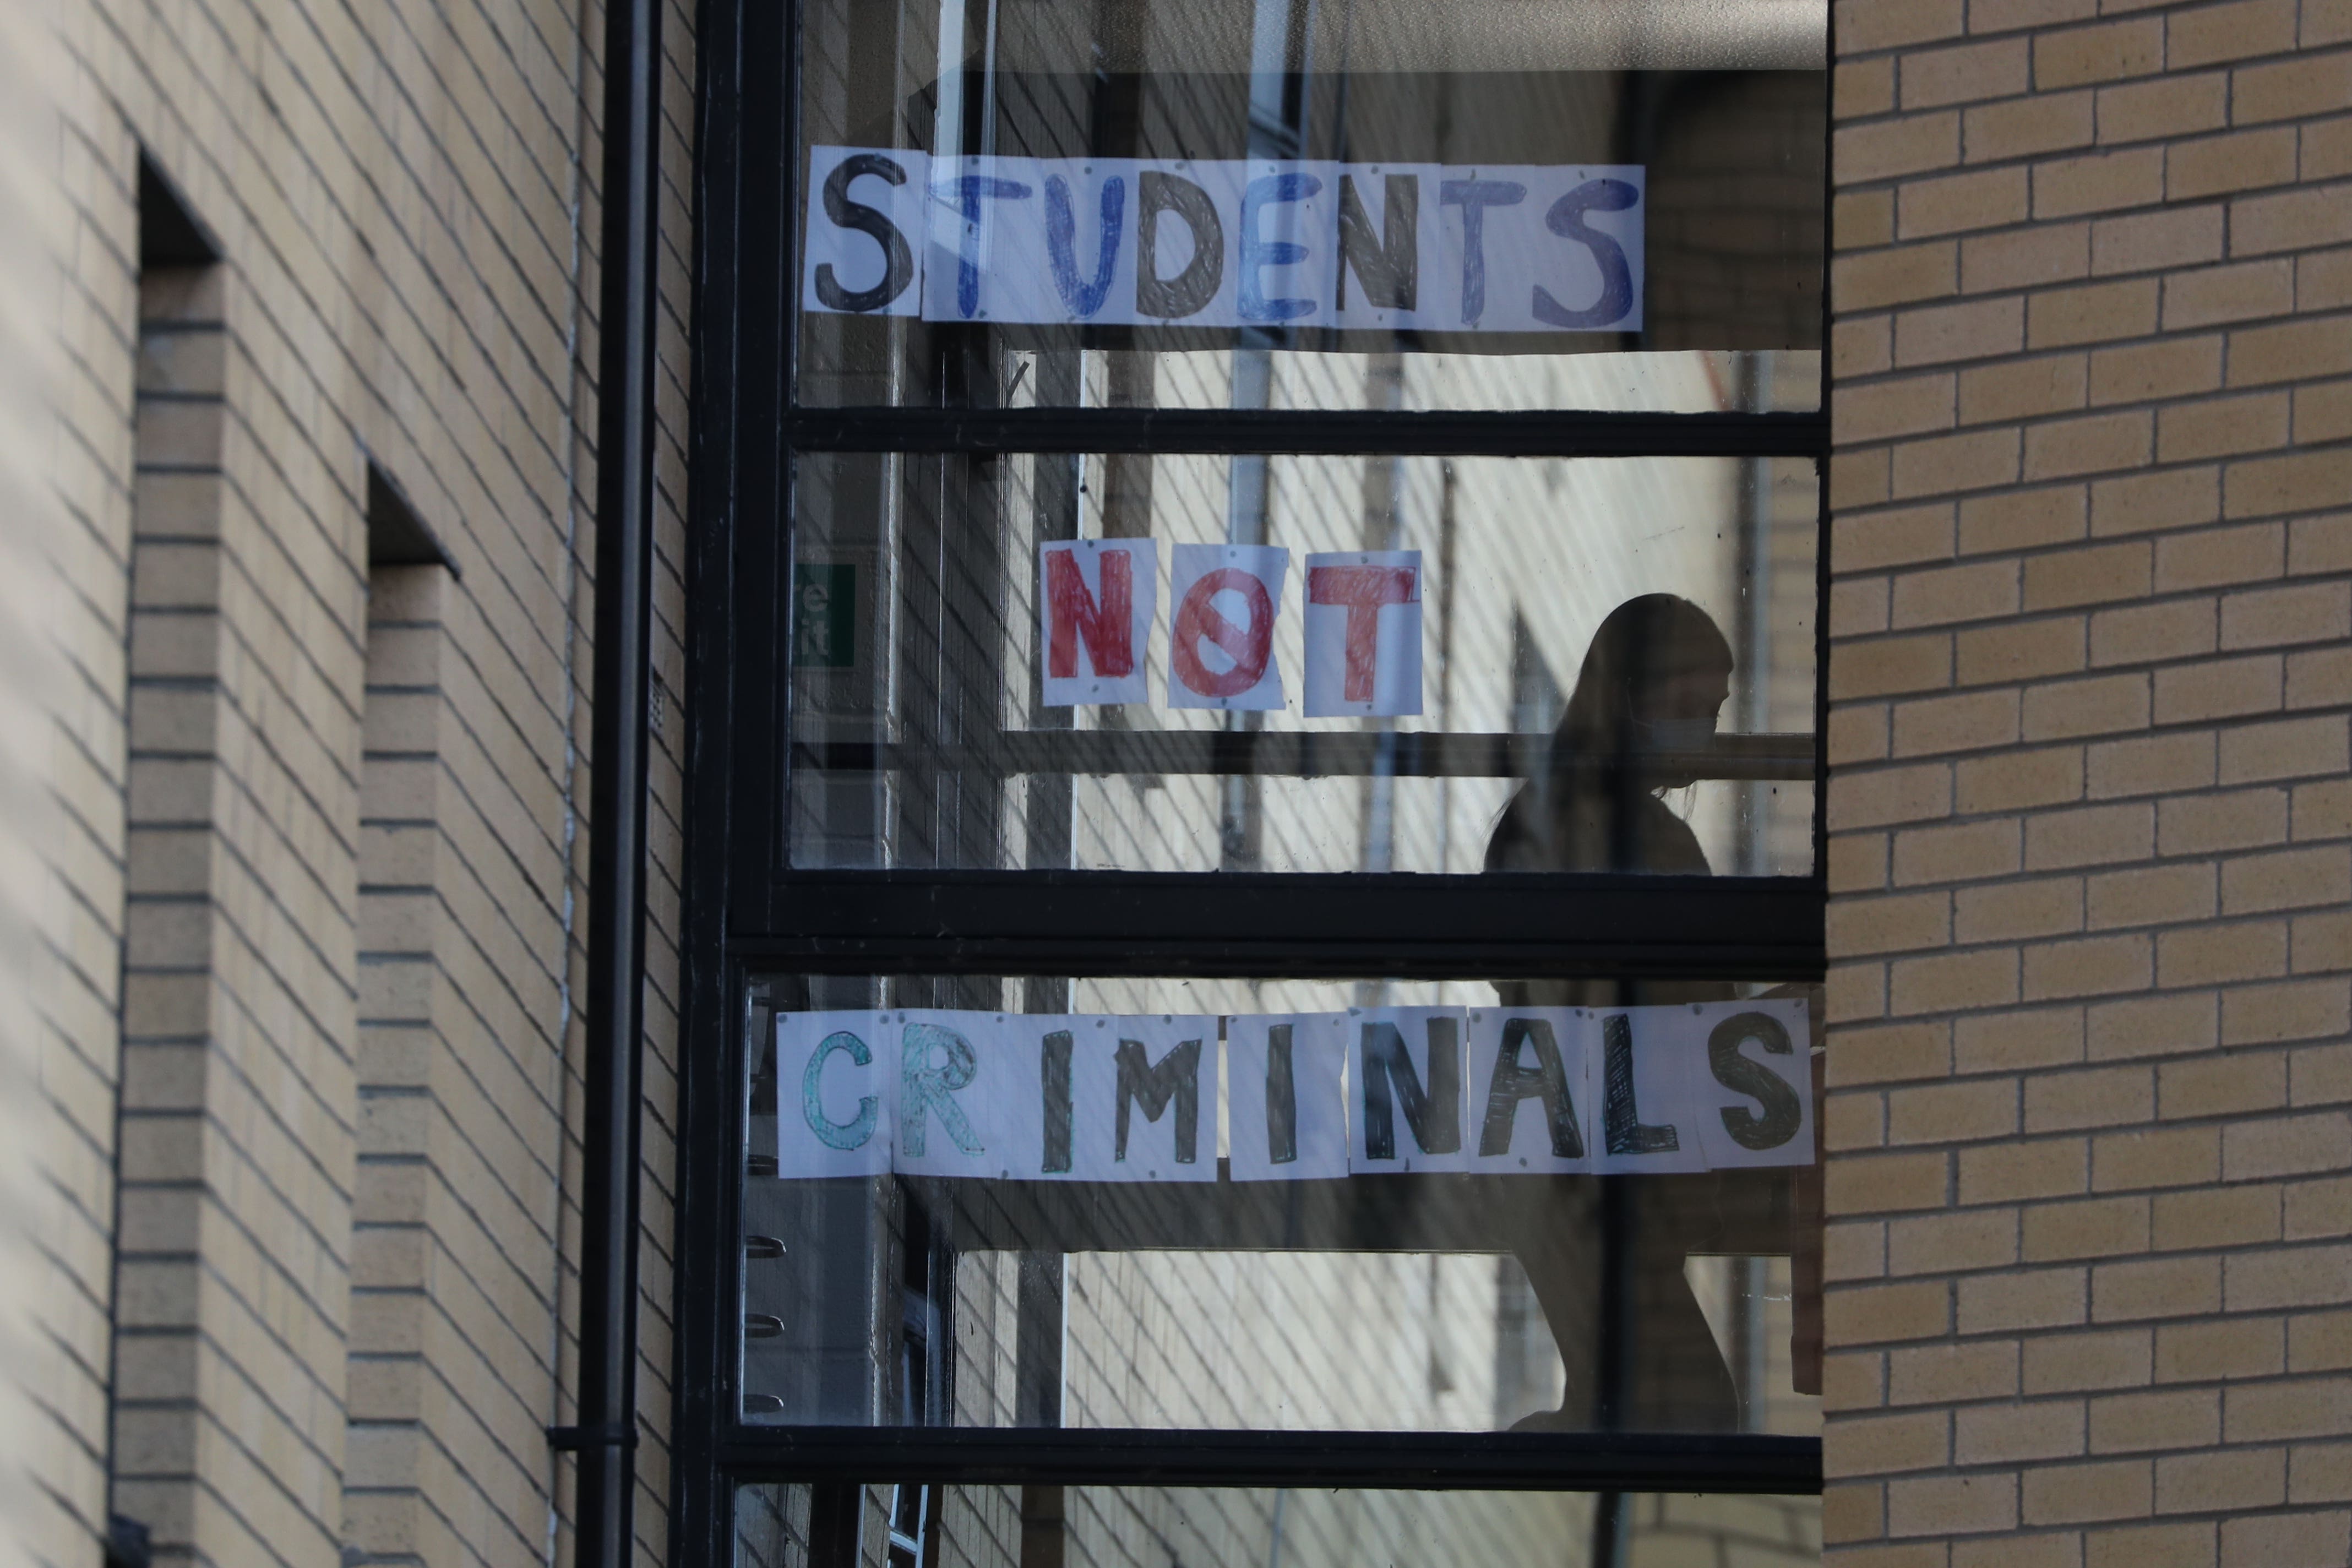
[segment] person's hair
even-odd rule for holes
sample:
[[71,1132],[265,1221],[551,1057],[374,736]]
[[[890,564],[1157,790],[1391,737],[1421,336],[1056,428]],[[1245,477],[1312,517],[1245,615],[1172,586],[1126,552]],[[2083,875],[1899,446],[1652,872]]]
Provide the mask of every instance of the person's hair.
[[1689,601],[1672,595],[1652,594],[1628,600],[1612,610],[1595,632],[1580,667],[1576,685],[1555,732],[1559,749],[1606,753],[1619,749],[1623,726],[1637,707],[1636,694],[1654,683],[1691,670],[1706,670],[1728,676],[1736,665],[1730,646],[1708,614]]

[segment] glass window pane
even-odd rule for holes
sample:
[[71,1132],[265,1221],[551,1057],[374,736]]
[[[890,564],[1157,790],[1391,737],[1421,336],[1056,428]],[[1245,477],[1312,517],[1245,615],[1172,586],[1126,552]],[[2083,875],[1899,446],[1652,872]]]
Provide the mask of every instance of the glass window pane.
[[[825,0],[804,7],[796,174],[797,399],[804,405],[1073,406],[1765,410],[1819,406],[1828,6],[1804,0],[1643,5],[1637,16],[1614,0],[1445,8],[1412,0]],[[1367,364],[1401,352],[1415,369],[1383,382]]]
[[766,981],[748,999],[743,1417],[753,1424],[999,1427],[1417,1431],[1818,1431],[1818,1205],[1812,987],[1720,984],[1362,982],[835,977]]
[[804,454],[796,461],[788,854],[796,868],[1467,872],[1487,869],[1805,874],[1812,868],[1817,481],[1810,461],[1748,458],[1570,459],[1038,455]]
[[1464,1563],[1538,1563],[1564,1568],[1616,1568],[1628,1563],[1736,1563],[1747,1568],[1794,1568],[1821,1562],[1821,1500],[1817,1497],[1114,1487],[879,1485],[816,1488],[775,1484],[739,1487],[735,1500],[736,1568],[853,1568],[899,1562],[900,1538],[886,1522],[908,1508],[907,1493],[921,1493],[929,1525],[920,1563],[984,1568],[1057,1568],[1083,1563],[1265,1565],[1268,1568],[1455,1568]]

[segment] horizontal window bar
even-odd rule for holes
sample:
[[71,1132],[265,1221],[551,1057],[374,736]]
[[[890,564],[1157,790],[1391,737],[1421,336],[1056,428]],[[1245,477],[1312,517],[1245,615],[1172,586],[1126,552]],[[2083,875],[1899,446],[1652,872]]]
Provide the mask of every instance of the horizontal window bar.
[[[795,742],[793,762],[830,771],[978,772],[1005,774],[1475,777],[1529,777],[1558,771],[1602,772],[1627,761],[1620,756],[1554,754],[1549,734],[1226,731],[1013,731],[975,745],[935,747],[869,742]],[[1640,753],[1640,765],[1658,774],[1696,779],[1812,781],[1817,773],[1814,736],[1798,733],[1720,736],[1705,751]]]
[[783,875],[772,886],[767,924],[739,919],[732,952],[816,973],[1037,973],[1457,977],[1616,976],[1783,980],[1819,978],[1825,967],[1824,893],[1816,879],[1549,874],[1426,875],[1038,872],[806,872]]
[[1412,455],[1523,457],[1818,456],[1828,450],[1829,421],[1823,413],[1407,412],[1116,408],[934,409],[882,406],[794,410],[784,416],[786,444],[808,450],[955,453],[1040,452],[1349,455],[1368,451]]
[[1347,1487],[1426,1489],[1602,1490],[1814,1495],[1822,1490],[1822,1447],[1819,1438],[1751,1435],[1654,1434],[1167,1432],[1127,1429],[738,1427],[720,1445],[719,1466],[737,1479],[979,1484]]

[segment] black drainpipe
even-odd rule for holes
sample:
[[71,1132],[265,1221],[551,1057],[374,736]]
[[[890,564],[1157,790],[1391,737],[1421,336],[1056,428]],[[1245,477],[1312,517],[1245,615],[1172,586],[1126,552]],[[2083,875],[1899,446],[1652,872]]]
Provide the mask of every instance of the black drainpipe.
[[659,0],[608,0],[605,35],[597,466],[583,1129],[580,1337],[576,1426],[550,1429],[551,1445],[580,1451],[574,1512],[578,1568],[624,1568],[633,1558],[641,1058],[644,955],[658,132]]

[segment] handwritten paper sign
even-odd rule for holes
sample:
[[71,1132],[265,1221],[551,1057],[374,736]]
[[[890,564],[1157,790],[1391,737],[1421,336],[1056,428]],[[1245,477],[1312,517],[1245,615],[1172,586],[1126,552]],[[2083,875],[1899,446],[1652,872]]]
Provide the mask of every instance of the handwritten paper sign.
[[1808,1016],[1800,1000],[1597,1009],[1402,1007],[1220,1018],[1202,1016],[1049,1016],[937,1010],[786,1014],[776,1020],[778,1173],[788,1178],[909,1174],[1034,1181],[1151,1182],[1217,1180],[1221,1103],[1233,1181],[1327,1180],[1370,1173],[1622,1174],[1811,1163],[1813,1146]]
[[1173,547],[1171,585],[1171,620],[1168,695],[1170,707],[1252,710],[1281,710],[1286,703],[1274,641],[1289,552],[1278,547],[1180,544]]
[[1316,553],[1307,554],[1305,629],[1304,713],[1309,717],[1419,714],[1422,710],[1422,555],[1418,551]]
[[802,305],[811,312],[918,316],[938,321],[1319,328],[1494,332],[1638,331],[1643,328],[1645,175],[1642,166],[1372,164],[1325,161],[1080,159],[973,156],[937,161],[915,151],[823,146],[811,150]]
[[1054,541],[1040,545],[1040,647],[1044,650],[1043,704],[1049,707],[1132,703],[1148,701],[1147,654],[1156,606],[1157,546],[1150,539]]

